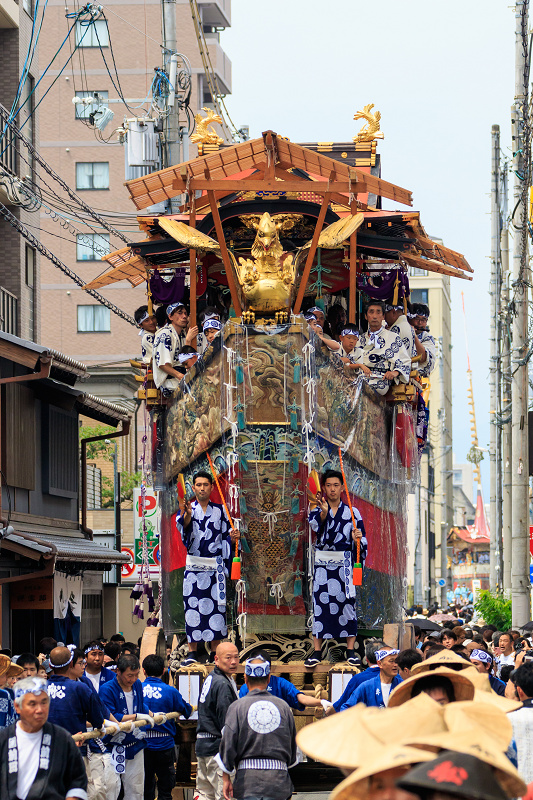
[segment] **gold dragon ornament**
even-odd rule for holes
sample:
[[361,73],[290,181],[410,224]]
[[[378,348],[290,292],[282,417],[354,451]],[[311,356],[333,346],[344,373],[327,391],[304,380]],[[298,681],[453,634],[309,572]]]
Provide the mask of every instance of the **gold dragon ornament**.
[[203,150],[207,145],[207,149],[211,149],[218,148],[224,141],[216,132],[212,125],[214,123],[222,125],[223,121],[219,114],[210,109],[203,107],[202,111],[206,112],[207,116],[205,118],[199,113],[195,115],[196,131],[191,135],[190,139],[191,143],[197,144],[199,155],[202,155]]
[[377,139],[384,139],[384,135],[380,128],[381,113],[377,111],[371,114],[374,104],[369,104],[364,107],[362,111],[357,111],[354,116],[354,121],[365,119],[367,123],[353,138],[354,143],[371,142]]
[[[285,252],[280,240],[280,231],[288,231],[303,218],[297,214],[277,214],[273,216],[266,212],[262,215],[247,215],[240,218],[245,225],[256,229],[256,236],[251,249],[251,258],[236,258],[230,250],[230,256],[240,288],[243,302],[243,322],[254,322],[256,312],[268,315],[275,315],[277,321],[288,321],[295,290],[295,284],[299,269],[311,246],[310,240],[294,254]],[[159,223],[173,238],[185,247],[201,252],[212,252],[220,255],[220,246],[216,240],[182,222],[160,218]],[[360,226],[364,220],[363,214],[359,213],[338,220],[324,229],[319,236],[318,247],[325,249],[341,249],[344,243]]]

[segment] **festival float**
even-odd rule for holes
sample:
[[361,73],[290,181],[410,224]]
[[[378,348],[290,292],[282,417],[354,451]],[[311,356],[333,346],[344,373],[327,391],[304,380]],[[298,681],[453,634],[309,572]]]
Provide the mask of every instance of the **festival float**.
[[[362,635],[399,620],[406,587],[406,499],[418,479],[418,443],[414,432],[418,396],[429,388],[413,364],[410,381],[380,396],[333,357],[302,316],[306,307],[344,305],[348,321],[364,326],[363,308],[369,298],[405,303],[409,296],[410,267],[470,280],[472,271],[462,255],[429,239],[412,204],[411,192],[383,179],[376,141],[384,136],[371,104],[354,116],[367,122],[351,142],[297,144],[272,131],[240,144],[223,145],[207,119],[197,137],[198,157],[126,183],[145,239],[105,257],[111,268],[88,286],[96,289],[126,278],[134,287],[146,282],[150,301],[150,277],[163,270],[180,277],[193,321],[201,309],[218,300],[230,314],[220,333],[169,399],[161,398],[148,373],[138,377],[153,422],[152,473],[161,500],[162,606],[160,618],[165,634],[184,634],[181,584],[186,555],[174,523],[182,494],[192,495],[192,475],[199,470],[213,471],[218,480],[212,498],[225,503],[241,538],[228,604],[228,625],[245,659],[257,649],[267,649],[277,663],[277,674],[294,674],[312,648],[310,630],[313,549],[307,518],[309,503],[307,488],[310,473],[343,468],[351,501],[363,517],[370,549],[357,597],[359,628]],[[177,214],[149,214],[141,210],[170,199],[178,203]],[[322,677],[340,656],[329,639],[329,663],[317,668]],[[385,210],[390,201],[403,210]]]

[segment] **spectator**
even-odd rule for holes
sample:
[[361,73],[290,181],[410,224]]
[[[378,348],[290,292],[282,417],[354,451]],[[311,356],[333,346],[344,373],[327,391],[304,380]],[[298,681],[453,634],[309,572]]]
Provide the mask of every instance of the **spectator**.
[[406,649],[399,653],[396,660],[401,678],[405,680],[411,676],[411,670],[414,665],[423,661],[422,656],[418,650],[414,649]]
[[500,654],[498,658],[498,672],[502,666],[507,664],[514,665],[515,660],[514,641],[511,633],[507,632],[500,635],[498,643],[500,650]]
[[424,660],[426,660],[432,657],[443,650],[447,649],[441,643],[431,639],[426,639],[423,645],[422,649]]
[[[100,687],[100,699],[119,722],[135,721],[139,719],[145,720],[153,726],[153,720],[143,696],[142,684],[139,679],[140,663],[134,655],[124,655],[119,658],[115,678]],[[125,752],[125,763],[120,765],[123,769],[120,775],[124,791],[124,800],[143,800],[144,788],[144,758],[145,738],[138,728],[133,727],[132,732],[120,733],[106,745],[114,761],[117,754],[116,746],[121,745]]]
[[57,641],[52,637],[44,637],[39,644],[39,652],[45,656],[49,656],[51,651],[58,645]]
[[22,667],[23,671],[20,678],[29,677],[35,677],[37,676],[40,665],[38,658],[30,653],[24,653],[17,657],[16,664]]
[[109,642],[116,643],[120,645],[124,644],[126,642],[125,638],[123,634],[118,633],[113,635],[109,638]]
[[116,672],[117,666],[117,661],[121,654],[121,644],[116,641],[111,641],[104,646],[104,656],[103,663],[106,669]]
[[512,722],[513,732],[513,747],[516,752],[518,770],[527,783],[533,782],[533,666],[532,662],[527,662],[514,670],[513,679],[518,697],[523,704],[521,708],[509,714],[508,719]]
[[139,658],[139,649],[134,643],[130,642],[126,642],[122,645],[121,652],[122,655],[133,655]]
[[[14,703],[14,698],[12,690],[5,688],[0,688],[0,730],[7,727],[16,721],[16,715]],[[7,656],[0,653],[0,676],[6,675],[11,667],[11,659]]]
[[474,684],[463,673],[442,666],[436,671],[419,673],[400,684],[396,690],[391,693],[389,704],[391,708],[398,706],[417,696],[423,692],[440,705],[445,705],[456,701],[473,700],[475,689]]
[[453,628],[452,630],[455,634],[457,638],[456,644],[461,645],[465,640],[467,638],[465,628],[459,625]]
[[[154,800],[156,792],[156,777],[157,779],[157,800],[171,800],[176,776],[175,768],[176,754],[175,746],[176,724],[173,718],[146,733],[146,748],[144,752],[144,800]],[[163,659],[156,655],[149,655],[143,661],[142,665],[146,678],[142,685],[144,698],[152,713],[178,712],[187,720],[192,712],[192,708],[183,698],[177,689],[166,685],[162,679],[165,668]]]
[[87,777],[80,753],[69,733],[61,727],[48,722],[50,700],[47,691],[46,681],[36,677],[28,677],[18,682],[15,693],[15,703],[19,716],[19,721],[0,731],[0,795],[3,800],[24,800],[28,797],[46,800],[87,800]]
[[104,650],[100,643],[96,641],[87,644],[84,650],[86,659],[85,672],[85,676],[91,683],[95,691],[99,693],[101,686],[114,678],[114,671],[103,666],[104,662]]
[[445,629],[442,633],[440,639],[441,642],[445,648],[450,649],[457,644],[457,636],[454,631],[449,629]]
[[[292,795],[293,787],[288,770],[296,761],[295,725],[293,714],[285,701],[267,692],[270,675],[270,662],[259,656],[245,661],[245,680],[249,693],[231,705],[227,711],[219,752],[215,759],[223,774],[224,800],[233,800],[234,793],[237,798],[268,798],[272,800],[285,800]],[[233,787],[230,775],[236,770]]]

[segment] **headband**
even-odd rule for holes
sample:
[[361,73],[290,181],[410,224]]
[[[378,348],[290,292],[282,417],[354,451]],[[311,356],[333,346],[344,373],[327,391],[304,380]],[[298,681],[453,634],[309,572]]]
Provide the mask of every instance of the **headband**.
[[409,311],[407,313],[407,317],[410,319],[414,319],[418,316],[420,316],[416,313],[413,313]]
[[479,649],[475,649],[471,651],[470,660],[476,659],[486,664],[492,664],[492,658],[490,654],[483,650]]
[[219,320],[220,316],[218,313],[209,313],[204,316],[204,322],[211,319],[215,319]]
[[138,322],[138,326],[140,326],[145,320],[151,318],[147,310],[142,317]]
[[177,308],[184,308],[186,311],[186,307],[183,303],[179,302],[180,303],[175,303],[168,306],[166,311],[167,315],[168,316],[172,315]]
[[54,664],[50,658],[49,662],[52,669],[59,669],[63,668],[67,666],[72,662],[74,653],[70,650],[70,656],[68,660],[65,663],[61,664]]
[[305,312],[304,317],[305,318],[307,322],[308,321],[316,320],[316,316],[312,313]]
[[429,318],[429,315],[424,313],[418,313],[414,315],[422,318],[426,320]]
[[342,330],[340,335],[342,336],[349,335],[359,335],[359,331],[357,329],[353,328],[346,328]]
[[[245,663],[245,675],[252,677],[268,677],[270,673],[270,662],[260,656],[249,659]],[[260,658],[262,663],[253,663],[251,662],[256,661]]]
[[381,650],[376,651],[375,656],[377,663],[386,657],[399,654],[400,650],[396,649],[392,649],[388,650],[384,649],[379,649]]
[[84,654],[87,655],[88,653],[96,650],[97,651],[104,652],[104,649],[101,645],[97,644],[93,644],[95,645],[89,646],[84,650]]
[[214,318],[210,317],[204,321],[203,325],[203,329],[204,333],[207,329],[221,330],[222,326],[221,322]]
[[399,310],[403,311],[403,306],[399,305],[386,304],[385,307],[385,311],[387,312],[395,310]]
[[180,364],[185,364],[188,360],[196,355],[197,357],[197,353],[181,353],[179,354],[178,355],[178,360]]
[[16,700],[29,693],[33,694],[37,697],[43,692],[47,692],[47,681],[42,678],[36,677],[25,679],[32,682],[24,687],[20,687],[20,682],[15,684],[13,689],[14,693],[14,699]]
[[308,309],[308,313],[313,313],[318,312],[322,314],[324,314],[324,312],[320,307],[316,306],[315,306]]

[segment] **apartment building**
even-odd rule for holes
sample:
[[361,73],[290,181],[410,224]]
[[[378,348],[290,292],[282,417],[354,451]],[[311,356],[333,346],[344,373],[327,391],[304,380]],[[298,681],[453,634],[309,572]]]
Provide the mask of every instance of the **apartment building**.
[[[32,28],[33,8],[32,0],[0,0],[0,128],[2,132],[0,152],[0,201],[23,223],[30,226],[33,233],[39,236],[39,212],[26,210],[16,203],[18,180],[29,176],[32,180],[38,171],[31,156],[5,126],[19,87],[19,81],[29,48]],[[27,340],[40,341],[40,305],[38,288],[40,279],[40,256],[7,221],[0,217],[0,237],[2,244],[2,259],[0,263],[0,331],[19,336]],[[39,73],[39,55],[37,46],[34,52],[18,105],[21,110],[13,122],[22,127],[24,135],[34,144],[39,137],[38,112],[33,113],[37,101],[33,92]]]
[[[75,97],[82,99],[95,92],[105,99],[115,117],[102,133],[106,139],[126,119],[143,116],[155,68],[161,66],[161,2],[153,0],[116,0],[105,8],[105,19],[98,19],[87,35],[81,22],[76,34],[79,47],[71,63],[50,91],[40,130],[40,148],[44,157],[87,203],[96,209],[131,241],[144,239],[136,224],[133,205],[125,188],[125,150],[114,135],[109,145],[100,141],[89,119],[93,106],[73,103]],[[89,365],[105,365],[109,368],[124,364],[140,352],[138,330],[96,301],[50,264],[43,265],[41,281],[43,311],[42,336],[55,347]],[[102,255],[125,244],[99,225],[84,229],[73,219],[84,235],[65,233],[44,207],[41,212],[42,239],[62,260],[87,282],[108,266],[100,261]],[[231,63],[220,44],[221,32],[230,25],[231,0],[198,0],[197,4],[212,63],[221,91],[231,93]],[[177,49],[190,60],[192,75],[190,107],[194,114],[211,100],[199,50],[189,0],[175,0]],[[46,63],[52,56],[66,32],[65,3],[60,0],[49,0],[47,12],[51,20],[41,44],[41,57]],[[103,289],[103,295],[115,305],[130,314],[146,300],[143,286],[133,289],[126,281]],[[45,90],[58,73],[52,69],[43,83]]]
[[430,306],[429,330],[437,343],[438,361],[430,379],[428,443],[421,461],[421,481],[414,494],[409,496],[408,513],[408,543],[409,549],[408,572],[409,597],[414,603],[427,605],[436,600],[444,602],[450,578],[448,567],[447,535],[454,521],[453,512],[452,388],[451,294],[449,277],[412,268],[409,277],[412,302],[424,302]]

